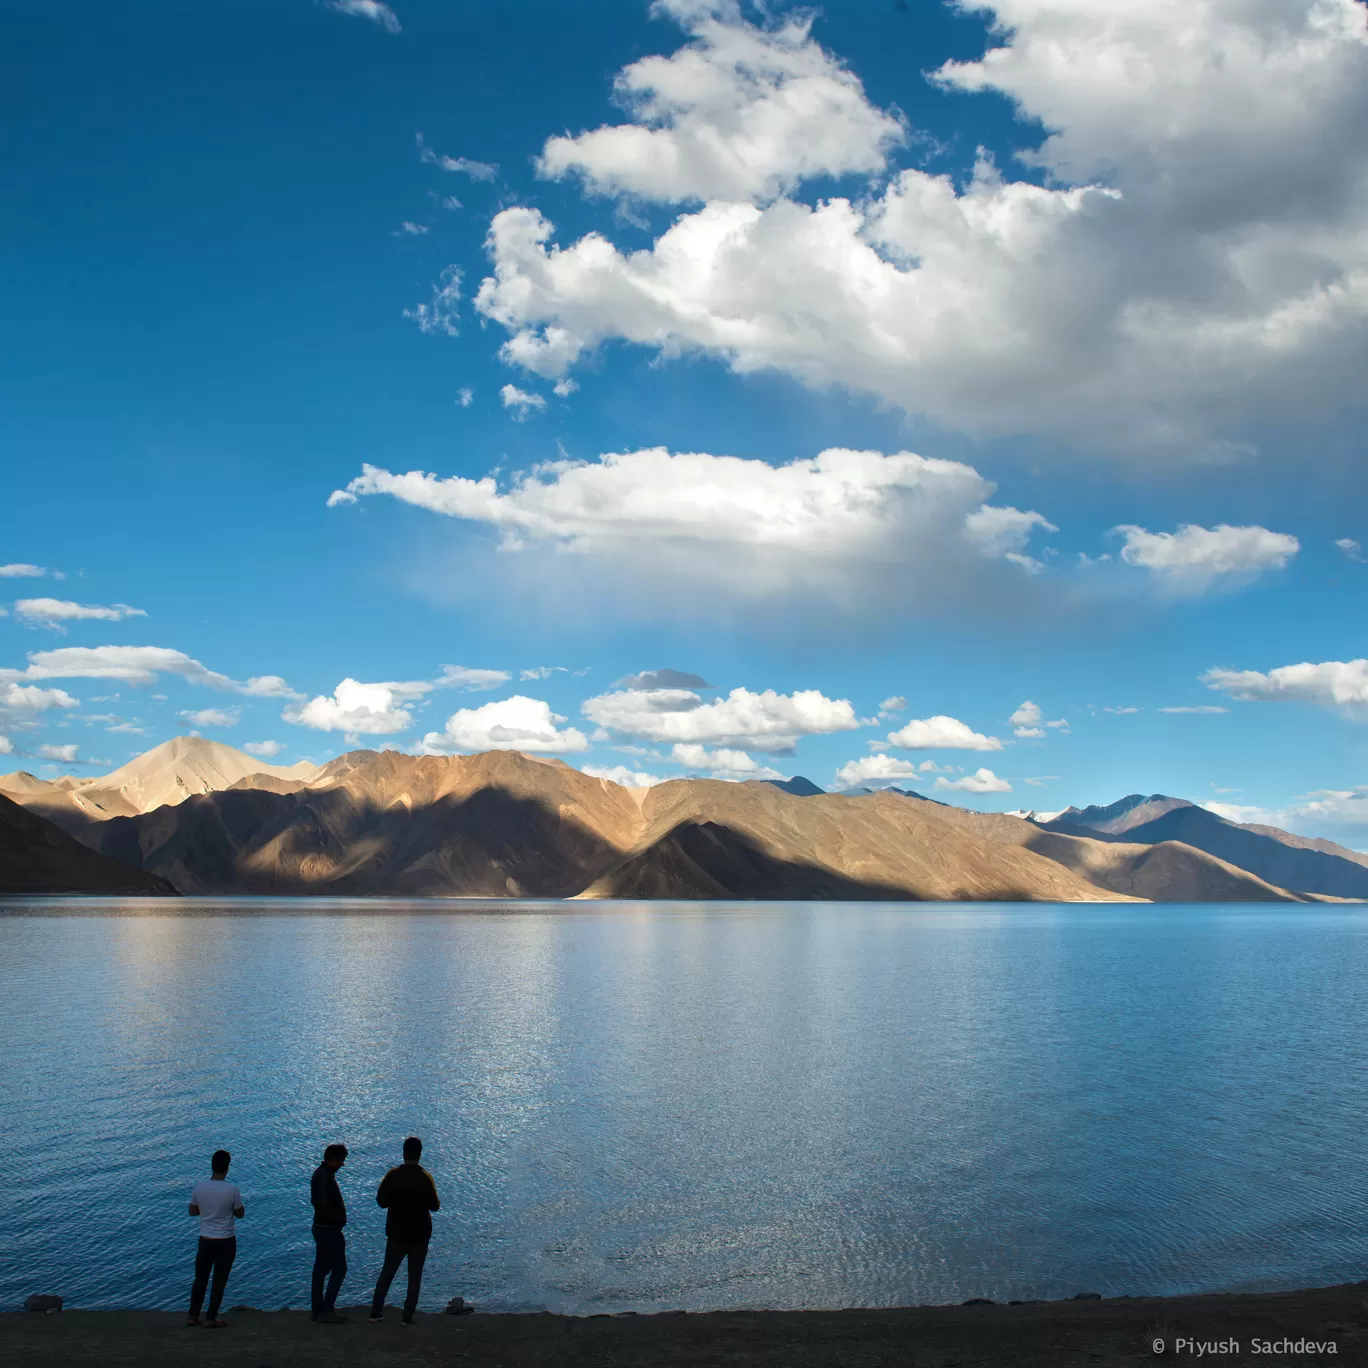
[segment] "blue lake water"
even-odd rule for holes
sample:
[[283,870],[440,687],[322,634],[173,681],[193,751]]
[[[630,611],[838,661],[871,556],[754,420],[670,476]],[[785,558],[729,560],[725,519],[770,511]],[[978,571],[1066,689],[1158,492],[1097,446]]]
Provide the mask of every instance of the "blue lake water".
[[486,1309],[592,1311],[865,1305],[1304,1286],[1368,1277],[1368,910],[1352,907],[735,904],[503,904],[182,902],[176,904],[0,903],[0,1309],[51,1290],[79,1306],[183,1306],[197,1229],[184,1207],[214,1148],[227,1146],[247,1206],[227,1303],[304,1307],[312,1252],[306,1184],[325,1142],[345,1141],[350,1273],[343,1304],[367,1299],[384,1242],[373,1190],[407,1133],[420,1134],[443,1200],[424,1282],[426,1307],[460,1293]]

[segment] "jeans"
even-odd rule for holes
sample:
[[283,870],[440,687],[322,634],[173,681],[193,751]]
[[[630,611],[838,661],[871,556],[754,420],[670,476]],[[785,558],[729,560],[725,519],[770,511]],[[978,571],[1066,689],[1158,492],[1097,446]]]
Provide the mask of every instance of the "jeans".
[[[312,1272],[311,1306],[314,1315],[334,1311],[339,1291],[347,1272],[345,1235],[340,1228],[313,1226],[312,1232],[316,1248],[316,1256]],[[324,1289],[324,1278],[328,1278],[325,1296]]]
[[199,1237],[189,1313],[194,1319],[199,1317],[211,1271],[213,1278],[209,1296],[208,1319],[217,1319],[231,1268],[235,1258],[237,1246],[236,1238],[216,1239]]
[[428,1242],[414,1243],[402,1242],[387,1238],[383,1267],[376,1285],[372,1305],[372,1316],[382,1315],[386,1295],[401,1262],[408,1259],[408,1281],[403,1313],[404,1320],[411,1321],[415,1313],[420,1291],[424,1263],[428,1252]]

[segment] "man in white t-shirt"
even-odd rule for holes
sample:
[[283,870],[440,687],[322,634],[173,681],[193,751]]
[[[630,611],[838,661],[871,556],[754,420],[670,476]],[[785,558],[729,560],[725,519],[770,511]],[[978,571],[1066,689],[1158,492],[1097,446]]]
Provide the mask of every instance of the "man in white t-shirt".
[[[192,1191],[188,1214],[199,1218],[200,1232],[187,1326],[223,1329],[225,1323],[217,1317],[236,1252],[235,1220],[246,1216],[241,1194],[236,1185],[226,1180],[232,1156],[225,1150],[217,1150],[211,1158],[211,1178],[198,1181]],[[202,1323],[199,1315],[212,1271],[212,1285],[209,1292],[208,1319]]]

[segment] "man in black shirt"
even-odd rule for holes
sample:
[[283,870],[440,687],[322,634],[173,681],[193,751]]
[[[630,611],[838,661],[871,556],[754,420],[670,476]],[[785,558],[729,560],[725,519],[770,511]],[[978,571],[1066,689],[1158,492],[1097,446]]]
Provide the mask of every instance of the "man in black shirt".
[[412,1325],[419,1296],[423,1268],[432,1231],[431,1213],[440,1209],[440,1203],[432,1176],[419,1164],[423,1143],[415,1136],[403,1142],[404,1164],[388,1171],[377,1190],[377,1204],[388,1211],[386,1225],[386,1250],[382,1270],[376,1285],[369,1319],[373,1322],[383,1319],[384,1299],[401,1262],[408,1259],[408,1283],[402,1319],[405,1325]]
[[[337,1324],[346,1323],[347,1317],[335,1311],[336,1298],[347,1272],[344,1227],[346,1223],[346,1209],[335,1174],[345,1161],[349,1150],[342,1144],[330,1144],[325,1150],[322,1162],[313,1173],[310,1188],[314,1214],[312,1231],[317,1252],[312,1275],[311,1301],[312,1321]],[[326,1296],[324,1290],[325,1277],[327,1281]]]

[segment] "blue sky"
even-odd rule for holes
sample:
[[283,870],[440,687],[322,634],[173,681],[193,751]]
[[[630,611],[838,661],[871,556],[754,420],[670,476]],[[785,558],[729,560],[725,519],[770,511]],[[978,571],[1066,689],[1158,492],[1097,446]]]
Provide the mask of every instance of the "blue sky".
[[3,499],[0,503],[0,767],[93,774],[189,728],[287,763],[367,744],[446,752],[510,744],[608,773],[806,774],[823,785],[894,781],[970,807],[1047,809],[1160,790],[1368,847],[1365,762],[1363,369],[1368,308],[1368,28],[1357,0],[1232,0],[1210,12],[1149,0],[1108,19],[1080,0],[1003,0],[985,11],[855,0],[817,11],[685,1],[459,6],[428,0],[100,5],[74,2],[10,8],[0,90],[21,137],[0,148]]

